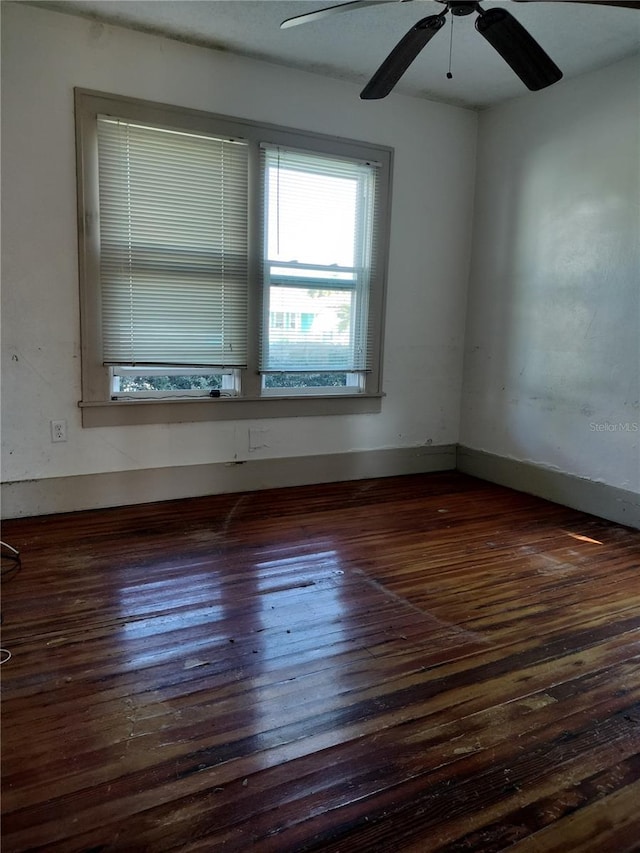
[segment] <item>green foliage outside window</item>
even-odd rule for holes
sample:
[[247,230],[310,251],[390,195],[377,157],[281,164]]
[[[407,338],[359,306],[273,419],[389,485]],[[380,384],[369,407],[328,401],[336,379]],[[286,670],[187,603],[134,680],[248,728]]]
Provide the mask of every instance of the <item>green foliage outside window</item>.
[[188,376],[158,376],[141,375],[137,376],[123,376],[120,380],[120,393],[147,391],[168,391],[201,389],[206,390],[220,390],[222,386],[220,377],[216,375]]

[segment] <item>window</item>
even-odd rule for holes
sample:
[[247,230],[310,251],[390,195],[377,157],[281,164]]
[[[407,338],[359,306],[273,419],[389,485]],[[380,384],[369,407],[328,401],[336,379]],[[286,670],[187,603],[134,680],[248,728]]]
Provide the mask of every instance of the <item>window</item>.
[[379,411],[381,392],[381,355],[391,150],[167,106],[77,90],[76,97],[83,379],[83,425],[96,425]]
[[184,368],[153,367],[145,366],[138,368],[118,365],[111,368],[111,385],[112,395],[117,399],[139,400],[144,399],[163,399],[176,398],[234,396],[239,392],[239,371],[228,369]]

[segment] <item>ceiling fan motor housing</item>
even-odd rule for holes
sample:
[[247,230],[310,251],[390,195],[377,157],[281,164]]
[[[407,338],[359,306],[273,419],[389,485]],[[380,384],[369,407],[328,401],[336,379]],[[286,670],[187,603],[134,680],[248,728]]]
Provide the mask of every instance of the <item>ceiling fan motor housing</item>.
[[452,14],[456,16],[466,16],[478,10],[478,4],[473,0],[449,0],[447,5]]

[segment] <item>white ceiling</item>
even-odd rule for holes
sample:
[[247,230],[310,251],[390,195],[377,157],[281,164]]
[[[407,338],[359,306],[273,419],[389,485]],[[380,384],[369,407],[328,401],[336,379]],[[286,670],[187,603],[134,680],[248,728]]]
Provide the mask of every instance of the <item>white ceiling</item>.
[[[422,17],[440,12],[442,6],[432,0],[381,4],[283,30],[279,26],[283,19],[339,2],[308,0],[56,0],[39,2],[34,4],[183,40],[217,49],[224,50],[355,82],[364,85],[399,39]],[[640,10],[581,4],[577,2],[516,2],[487,0],[482,8],[504,5],[533,35],[568,78],[611,63],[640,50]],[[446,25],[424,49],[396,87],[397,92],[480,108],[526,93],[526,88],[474,28],[475,15],[454,18],[452,61],[453,80],[447,80],[452,15]]]

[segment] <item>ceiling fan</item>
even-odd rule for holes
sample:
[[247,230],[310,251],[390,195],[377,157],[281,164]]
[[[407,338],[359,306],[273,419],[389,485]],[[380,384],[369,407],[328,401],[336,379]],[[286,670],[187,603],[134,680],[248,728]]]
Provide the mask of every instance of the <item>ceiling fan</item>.
[[[476,0],[432,0],[445,7],[439,14],[427,16],[416,23],[405,35],[382,63],[359,96],[364,100],[380,99],[388,95],[420,52],[442,27],[449,12],[454,16],[466,16],[477,12],[475,27],[530,90],[537,91],[553,84],[562,78],[562,72],[542,48],[516,18],[503,8],[484,10]],[[282,22],[281,28],[287,28],[322,19],[340,13],[391,2],[411,2],[411,0],[354,0],[289,18]],[[640,0],[557,0],[561,2],[573,2],[640,9]],[[535,0],[516,0],[516,2],[535,2]]]

